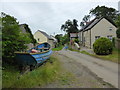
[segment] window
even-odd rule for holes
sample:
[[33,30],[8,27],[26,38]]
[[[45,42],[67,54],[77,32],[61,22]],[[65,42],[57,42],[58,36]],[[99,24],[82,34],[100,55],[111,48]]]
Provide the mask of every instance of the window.
[[39,41],[40,41],[39,37],[38,40]]
[[112,31],[112,27],[109,27],[109,31]]
[[106,37],[112,41],[112,35],[109,35]]
[[99,39],[101,37],[99,36],[95,36],[95,40]]

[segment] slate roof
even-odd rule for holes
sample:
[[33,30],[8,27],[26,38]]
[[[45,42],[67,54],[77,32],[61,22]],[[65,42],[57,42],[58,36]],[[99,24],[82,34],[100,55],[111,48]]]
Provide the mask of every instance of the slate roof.
[[81,31],[86,31],[91,29],[92,28],[100,21],[104,18],[107,20],[116,27],[117,27],[114,22],[110,19],[106,18],[108,17],[103,17],[101,18],[96,18],[91,21],[80,30]]
[[53,40],[53,38],[52,38],[45,32],[38,30],[40,32],[44,35],[49,39]]

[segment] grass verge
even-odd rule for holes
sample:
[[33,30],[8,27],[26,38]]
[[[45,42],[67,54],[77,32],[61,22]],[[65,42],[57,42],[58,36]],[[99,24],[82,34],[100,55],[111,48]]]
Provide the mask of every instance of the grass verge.
[[116,63],[120,63],[120,56],[119,58],[120,54],[120,50],[119,50],[115,48],[114,47],[112,54],[106,55],[101,55],[91,54],[83,50],[84,51],[81,51],[79,52],[87,55],[93,56],[97,58],[103,59],[104,60],[108,60]]
[[67,48],[72,51],[80,52],[81,51],[73,49],[71,48]]
[[56,48],[51,49],[54,51],[59,51],[63,49],[63,46],[62,45]]
[[[49,60],[44,64],[36,69],[23,75],[18,79],[18,77],[20,74],[19,75],[19,70],[13,66],[7,65],[6,66],[2,73],[2,87],[5,88],[32,88],[37,86],[38,87],[44,85],[53,81],[59,76],[60,67],[60,63],[59,63],[58,59],[52,56],[51,56]],[[51,62],[52,60],[52,64]]]

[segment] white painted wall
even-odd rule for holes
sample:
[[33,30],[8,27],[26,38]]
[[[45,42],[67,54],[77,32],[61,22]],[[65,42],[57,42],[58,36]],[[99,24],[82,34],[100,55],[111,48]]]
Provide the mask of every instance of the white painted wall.
[[85,47],[91,48],[90,47],[90,30],[84,32],[85,42]]
[[[43,43],[48,41],[47,37],[42,34],[41,32],[37,31],[36,33],[35,31],[34,37],[37,41],[39,43]],[[39,38],[39,42],[38,40]]]
[[[108,35],[112,35],[112,37],[116,37],[116,32],[117,28],[107,20],[104,18],[100,21],[100,22],[95,25],[91,30],[91,44],[92,46],[95,41],[95,36],[106,37],[106,39]],[[111,28],[112,28],[112,30],[108,30]]]

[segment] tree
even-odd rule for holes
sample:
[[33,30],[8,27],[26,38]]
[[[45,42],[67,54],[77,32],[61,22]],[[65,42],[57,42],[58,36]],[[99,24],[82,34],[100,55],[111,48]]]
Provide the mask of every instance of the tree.
[[71,33],[77,33],[78,31],[78,27],[77,29],[78,25],[77,22],[79,22],[75,19],[72,20],[74,21],[68,20],[65,22],[66,23],[61,26],[61,30],[62,30],[68,33],[69,36],[70,34]]
[[117,36],[117,38],[120,38],[120,13],[115,21],[116,24],[118,28],[116,32]]
[[80,22],[80,26],[82,27],[86,25],[88,21],[89,23],[90,19],[90,15],[85,15],[82,20],[82,22]]
[[117,36],[117,38],[120,38],[120,27],[119,27],[116,32]]
[[30,38],[27,37],[27,34],[22,33],[19,26],[19,22],[17,22],[17,19],[12,16],[6,14],[2,12],[1,15],[1,17],[0,17],[2,20],[2,28],[1,26],[2,30],[2,57],[5,59],[9,58],[9,59],[13,57],[14,57],[14,52],[17,51],[22,51],[26,49],[27,47],[24,45],[30,43]]
[[58,34],[54,37],[56,38],[58,43],[60,43],[62,36],[62,34]]
[[115,22],[118,28],[119,26],[120,28],[120,15],[118,15],[117,20],[116,18]]
[[61,38],[61,41],[62,45],[63,45],[69,42],[69,36],[70,35],[66,34]]
[[26,32],[30,35],[28,35],[30,39],[31,37],[31,44],[32,42],[35,46],[36,42],[36,38],[35,40],[30,29],[28,25],[26,24],[24,24],[24,25]]
[[99,4],[95,9],[91,9],[90,12],[90,14],[95,16],[96,17],[107,17],[113,19],[111,20],[115,20],[117,16],[118,11],[116,9],[103,6],[99,6]]

